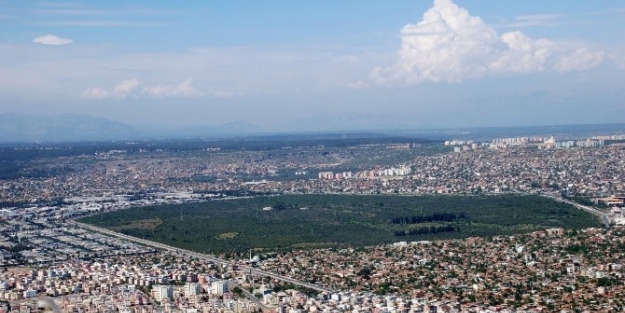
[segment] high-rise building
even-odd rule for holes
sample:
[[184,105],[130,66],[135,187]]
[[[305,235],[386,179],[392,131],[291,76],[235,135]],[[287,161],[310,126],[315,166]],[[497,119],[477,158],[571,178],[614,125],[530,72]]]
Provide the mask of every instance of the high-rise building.
[[156,301],[161,302],[163,302],[167,300],[171,300],[173,297],[173,287],[169,285],[154,285],[152,291],[152,295]]
[[223,280],[218,280],[220,281],[216,281],[212,282],[211,287],[211,293],[216,294],[223,294],[228,292],[228,282]]
[[201,286],[197,283],[187,283],[184,287],[184,293],[186,297],[194,296],[200,294],[201,290]]

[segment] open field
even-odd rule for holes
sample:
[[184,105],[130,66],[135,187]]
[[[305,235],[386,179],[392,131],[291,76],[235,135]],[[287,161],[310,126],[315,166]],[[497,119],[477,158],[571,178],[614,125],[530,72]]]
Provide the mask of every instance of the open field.
[[292,195],[288,196],[273,196],[189,204],[154,206],[133,208],[85,218],[81,221],[122,232],[126,234],[192,250],[216,253],[243,252],[250,248],[271,250],[307,247],[358,246],[404,241],[462,238],[473,236],[487,236],[525,232],[552,227],[579,228],[600,226],[600,222],[592,215],[568,205],[538,196],[507,195],[495,196],[405,196],[372,195],[368,196],[345,195]]

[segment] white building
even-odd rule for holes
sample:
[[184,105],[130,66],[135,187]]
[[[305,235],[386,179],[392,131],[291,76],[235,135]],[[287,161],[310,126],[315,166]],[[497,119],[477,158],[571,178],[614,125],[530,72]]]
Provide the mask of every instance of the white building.
[[164,302],[165,300],[169,300],[173,298],[173,287],[168,285],[154,285],[152,291],[152,295],[156,301],[160,302]]
[[32,298],[37,297],[37,291],[30,289],[23,291],[23,297],[27,299],[28,298]]
[[220,294],[220,295],[228,292],[228,282],[223,280],[218,280],[220,281],[216,281],[212,282],[211,287],[211,293],[214,294]]
[[186,297],[194,296],[200,294],[201,290],[200,284],[196,283],[187,283],[184,287],[184,293]]

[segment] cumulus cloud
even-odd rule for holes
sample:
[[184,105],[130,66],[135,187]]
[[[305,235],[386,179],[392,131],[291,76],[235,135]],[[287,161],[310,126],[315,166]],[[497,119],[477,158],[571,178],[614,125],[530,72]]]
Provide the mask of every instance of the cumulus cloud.
[[83,92],[83,97],[91,99],[102,99],[106,98],[110,96],[109,92],[102,88],[97,87],[95,88],[91,88],[84,91]]
[[160,85],[149,87],[144,88],[142,92],[144,94],[155,97],[191,97],[202,96],[203,94],[196,89],[192,84],[192,79],[188,79],[180,84],[176,85]]
[[369,87],[369,84],[361,80],[355,83],[349,83],[348,86],[349,89],[361,89]]
[[71,39],[62,38],[55,35],[50,34],[42,36],[38,37],[37,37],[32,40],[33,43],[37,43],[47,45],[64,45],[73,43],[74,41]]
[[434,6],[425,13],[422,20],[416,24],[407,24],[401,31],[401,48],[398,53],[398,60],[394,65],[387,67],[377,67],[370,74],[370,78],[377,83],[389,85],[398,84],[415,84],[425,82],[458,82],[468,79],[483,77],[490,74],[513,73],[528,73],[546,71],[571,71],[588,69],[599,65],[603,60],[604,53],[570,43],[562,43],[544,39],[533,39],[518,31],[513,31],[500,35],[490,26],[483,22],[480,17],[470,15],[467,10],[458,6],[450,0],[434,0]]
[[115,86],[114,90],[113,90],[112,94],[119,97],[126,97],[132,93],[140,84],[139,80],[135,78],[136,79],[126,80]]
[[177,85],[165,85],[161,84],[153,86],[147,86],[140,88],[144,84],[135,78],[126,80],[118,84],[110,91],[100,87],[91,88],[83,91],[83,97],[90,99],[119,98],[131,98],[154,97],[158,98],[175,97],[198,97],[208,95],[216,97],[231,97],[232,93],[210,90],[205,93],[198,90],[193,86],[193,82],[190,78]]
[[135,79],[125,80],[118,84],[110,91],[100,87],[91,88],[83,91],[83,97],[91,99],[102,99],[111,97],[118,98],[125,98],[131,96],[137,96],[136,92],[135,92],[141,83],[138,79],[134,78]]
[[599,65],[602,61],[605,53],[602,51],[597,51],[591,50],[587,48],[581,48],[568,55],[566,55],[559,59],[554,65],[556,70],[565,72],[570,71],[578,70],[589,69],[593,68]]

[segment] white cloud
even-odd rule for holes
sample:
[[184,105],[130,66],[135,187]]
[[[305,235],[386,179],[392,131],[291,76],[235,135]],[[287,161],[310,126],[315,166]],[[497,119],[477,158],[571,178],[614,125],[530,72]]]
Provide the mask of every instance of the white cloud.
[[210,90],[206,93],[198,91],[193,85],[193,81],[190,78],[177,85],[165,85],[161,84],[153,86],[147,86],[142,89],[138,89],[142,84],[137,78],[125,80],[115,86],[113,90],[109,91],[100,87],[91,88],[83,91],[83,97],[90,99],[119,98],[131,98],[154,97],[158,98],[175,97],[198,97],[208,95],[216,97],[229,97],[233,95],[232,93]]
[[498,35],[494,28],[484,23],[481,18],[470,15],[466,9],[459,7],[450,0],[434,0],[434,6],[425,13],[419,23],[405,25],[401,31],[401,48],[398,53],[399,58],[395,64],[389,67],[377,67],[369,75],[372,80],[380,84],[390,85],[397,84],[415,84],[425,82],[459,82],[464,80],[482,77],[490,74],[513,73],[528,73],[546,71],[569,71],[589,69],[598,65],[603,61],[603,53],[569,43],[563,43],[542,39],[533,39],[518,31],[510,32]]
[[559,71],[565,72],[578,70],[589,69],[593,68],[599,65],[603,61],[605,53],[602,51],[597,51],[591,50],[587,48],[581,48],[576,50],[569,55],[564,55],[554,64],[554,68]]
[[188,79],[180,84],[176,85],[160,85],[149,87],[144,88],[142,92],[144,94],[155,97],[193,97],[202,96],[203,94],[196,89],[192,84],[192,79]]
[[99,87],[91,88],[83,91],[83,97],[90,99],[103,99],[111,97],[120,98],[125,98],[131,96],[136,96],[136,92],[135,92],[141,83],[138,79],[134,78],[135,79],[125,80],[115,86],[113,90],[109,91],[103,88]]
[[74,42],[72,39],[68,39],[59,37],[55,35],[50,34],[42,36],[38,37],[37,37],[32,40],[33,43],[36,43],[48,45],[61,45],[70,44]]
[[113,91],[113,95],[124,98],[131,94],[140,84],[139,80],[135,78],[136,79],[126,80],[115,86],[114,90]]
[[369,87],[369,84],[361,80],[355,83],[350,83],[347,85],[349,89],[361,89]]
[[95,88],[91,88],[84,91],[83,92],[83,96],[84,98],[93,99],[103,99],[109,97],[110,93],[102,88],[97,87]]
[[[44,97],[51,94],[67,97],[90,98],[82,92],[95,86],[112,93],[104,97],[115,98],[113,91],[116,85],[127,79],[137,78],[141,84],[126,99],[157,98],[141,92],[144,88],[161,85],[177,85],[189,78],[193,78],[192,86],[205,97],[224,98],[256,94],[287,94],[305,91],[345,88],[348,83],[360,80],[375,66],[392,62],[393,55],[377,50],[347,47],[289,46],[244,46],[215,48],[205,47],[162,52],[129,52],[110,44],[73,44],[42,52],[41,47],[30,43],[26,45],[5,44],[0,41],[0,72],[8,75],[0,75],[0,82],[8,80],[9,84],[0,87],[0,93],[4,90],[22,93],[29,97]],[[10,79],[6,77],[18,77],[21,79]],[[26,90],[38,90],[33,93]]]
[[518,31],[502,34],[499,40],[504,43],[506,48],[497,52],[492,56],[485,56],[484,62],[489,62],[488,69],[493,72],[508,72],[527,73],[545,71],[548,65],[548,61],[553,55],[556,46],[553,42],[543,39],[533,40],[522,33]]

